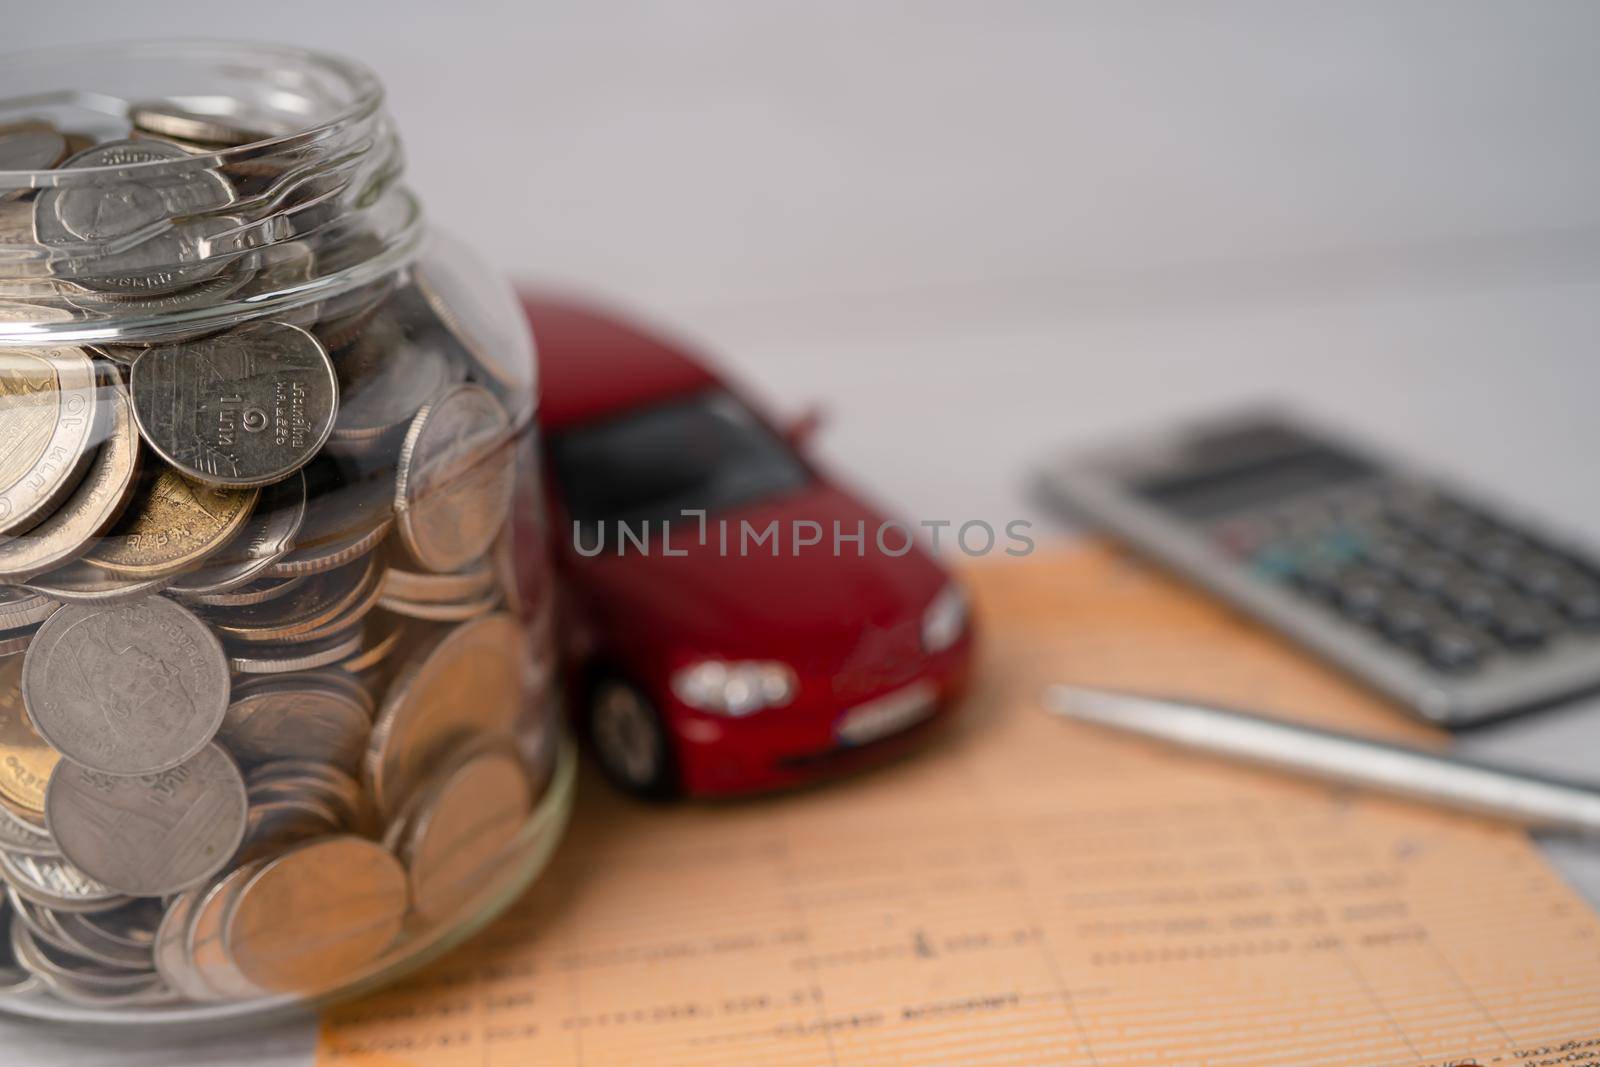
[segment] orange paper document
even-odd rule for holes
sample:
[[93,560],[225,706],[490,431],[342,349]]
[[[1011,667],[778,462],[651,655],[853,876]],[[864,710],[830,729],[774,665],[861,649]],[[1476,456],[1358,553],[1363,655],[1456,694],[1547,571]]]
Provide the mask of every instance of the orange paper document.
[[318,1062],[329,1067],[425,1067],[1035,1065],[1600,1065],[1600,922],[1520,833],[1471,818],[1215,762],[1045,715],[1036,696],[1053,679],[1184,695],[1430,744],[1437,737],[1272,635],[1106,547],[1094,546],[972,569],[969,576],[983,631],[979,668],[965,714],[914,755],[883,769],[802,793],[753,802],[648,806],[623,799],[594,779],[581,782],[572,829],[537,888],[483,936],[401,987],[334,1010],[323,1023]]

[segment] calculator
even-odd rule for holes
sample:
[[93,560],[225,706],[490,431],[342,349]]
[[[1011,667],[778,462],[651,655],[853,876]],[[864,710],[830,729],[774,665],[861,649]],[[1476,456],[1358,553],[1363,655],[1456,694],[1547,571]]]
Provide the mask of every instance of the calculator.
[[1041,473],[1045,499],[1123,540],[1133,548],[1315,651],[1423,717],[1450,727],[1477,723],[1600,686],[1600,556],[1477,495],[1286,412],[1254,411],[1173,428],[1061,460]]

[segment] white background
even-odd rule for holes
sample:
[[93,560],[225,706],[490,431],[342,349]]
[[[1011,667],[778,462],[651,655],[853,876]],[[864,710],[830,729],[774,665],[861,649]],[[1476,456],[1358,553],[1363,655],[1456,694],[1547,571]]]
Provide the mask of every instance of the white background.
[[[409,152],[411,178],[436,221],[517,277],[617,301],[696,341],[786,413],[820,402],[831,416],[818,450],[887,503],[916,518],[1038,518],[1021,489],[1048,452],[1172,415],[1258,398],[1284,398],[1437,466],[1465,475],[1600,541],[1600,360],[1595,352],[1600,314],[1600,5],[1585,2],[1219,3],[712,3],[600,4],[91,3],[8,4],[6,46],[157,36],[258,37],[337,50],[362,58],[383,76]],[[1595,764],[1597,729],[1574,714],[1488,744],[1536,760]],[[284,1031],[241,1050],[193,1044],[181,1058],[198,1063],[302,1055],[305,1031]],[[93,1044],[72,1047],[91,1062],[174,1063],[176,1051]],[[4,1035],[0,1061],[43,1064],[60,1035]]]

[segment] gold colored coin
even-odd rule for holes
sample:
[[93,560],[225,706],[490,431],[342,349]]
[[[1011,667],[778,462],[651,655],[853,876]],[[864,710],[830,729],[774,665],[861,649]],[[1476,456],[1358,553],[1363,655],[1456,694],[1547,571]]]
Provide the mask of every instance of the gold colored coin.
[[150,578],[177,573],[197,564],[229,541],[248,519],[261,490],[256,488],[234,489],[204,485],[167,468],[142,487],[122,517],[95,548],[83,557],[86,563],[125,578]]
[[37,734],[26,712],[20,686],[23,656],[14,655],[0,661],[0,801],[10,810],[36,824],[43,820],[45,792],[51,775],[61,756]]

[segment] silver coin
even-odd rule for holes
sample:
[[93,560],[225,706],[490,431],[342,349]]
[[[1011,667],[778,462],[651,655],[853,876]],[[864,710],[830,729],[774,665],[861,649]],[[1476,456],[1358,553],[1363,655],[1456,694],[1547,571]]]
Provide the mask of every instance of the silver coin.
[[188,610],[164,598],[152,597],[105,609],[71,605],[60,609],[42,625],[26,653],[21,684],[27,709],[39,734],[63,755],[83,767],[114,775],[150,774],[175,767],[202,750],[219,728],[229,700],[229,666],[215,635]]
[[522,358],[526,348],[524,318],[510,293],[502,288],[483,291],[460,284],[455,274],[447,269],[435,270],[426,265],[413,267],[412,277],[415,289],[450,336],[497,385],[516,395],[527,395],[533,384],[531,360]]
[[263,995],[263,991],[241,973],[224,944],[224,924],[242,890],[258,871],[261,863],[249,863],[236,868],[210,887],[194,908],[185,935],[185,948],[193,969],[210,994],[204,999],[250,999]]
[[68,604],[103,607],[144,599],[164,588],[175,576],[169,575],[140,579],[121,578],[80,562],[76,562],[34,577],[22,584],[27,588]]
[[152,101],[129,104],[128,117],[133,127],[162,137],[214,147],[236,147],[282,136],[292,131],[281,123],[274,123],[266,116],[240,118],[233,115],[215,115],[193,111],[167,101]]
[[[61,604],[42,594],[27,589],[0,587],[0,629],[13,629],[39,624]],[[0,552],[6,546],[0,543]]]
[[22,533],[50,513],[74,489],[91,458],[99,421],[100,401],[93,360],[83,348],[0,348],[0,495],[0,535]]
[[50,169],[60,162],[67,150],[66,139],[56,131],[41,128],[6,131],[0,134],[0,171],[25,171]]
[[231,645],[227,648],[229,664],[234,671],[244,674],[277,674],[317,669],[337,663],[357,653],[362,648],[362,635],[358,627],[347,633],[341,633],[302,644],[276,645]]
[[312,334],[298,327],[278,322],[253,322],[197,341],[149,348],[135,362],[129,381],[136,420],[149,446],[180,471],[209,484],[242,487],[270,484],[298,470],[319,450],[332,430],[338,407],[338,386],[328,354]]
[[114,522],[129,499],[138,465],[138,435],[134,428],[129,406],[119,386],[106,389],[104,402],[110,409],[110,429],[106,440],[94,454],[86,473],[68,498],[47,518],[32,527],[25,536],[0,543],[0,576],[22,581],[63,564],[77,555]]
[[362,532],[352,534],[345,540],[324,543],[320,545],[302,545],[275,563],[269,570],[270,574],[283,577],[317,575],[347,564],[363,556],[369,555],[385,538],[393,527],[393,514],[387,516],[377,525]]
[[395,506],[399,532],[408,552],[425,569],[440,572],[456,572],[484,555],[495,541],[509,514],[515,471],[508,437],[510,422],[499,402],[484,387],[460,384],[423,408],[412,422],[402,446],[397,469]]
[[233,608],[202,607],[197,610],[226,640],[237,641],[295,643],[302,639],[314,639],[320,629],[338,621],[342,615],[365,597],[375,599],[374,594],[381,580],[381,573],[375,558],[369,555],[327,573],[316,576],[287,595],[255,605]]
[[161,989],[161,981],[155,973],[124,970],[110,967],[61,950],[34,936],[30,928],[18,918],[13,920],[11,932],[11,949],[20,964],[32,972],[58,997],[77,1003],[93,1004],[143,1002]]
[[221,607],[239,607],[258,604],[286,595],[308,580],[306,575],[285,578],[262,578],[233,590],[215,592],[183,594],[185,599],[201,605]]
[[202,217],[168,226],[143,241],[112,252],[90,245],[75,256],[71,238],[51,217],[35,212],[36,240],[56,250],[53,271],[85,292],[67,298],[73,303],[87,309],[97,306],[90,293],[99,293],[147,302],[204,282],[241,262],[240,251],[225,248],[228,237],[239,232],[241,221],[230,217]]
[[0,850],[43,857],[58,858],[61,854],[48,833],[27,823],[4,806],[0,806]]
[[[154,966],[149,946],[139,947],[126,945],[105,937],[98,929],[90,924],[82,913],[52,911],[18,898],[12,901],[13,906],[37,937],[50,945],[99,965],[125,971],[150,971]],[[104,914],[114,914],[129,907],[125,905]]]
[[39,986],[39,980],[18,961],[11,947],[9,932],[15,916],[10,907],[7,896],[0,894],[0,931],[6,935],[0,937],[0,996],[16,996],[31,992]]
[[297,473],[264,489],[245,527],[220,551],[208,558],[204,566],[181,576],[169,586],[170,592],[182,596],[214,596],[234,591],[263,577],[269,568],[291,548],[304,519],[306,510],[306,486],[303,474]]
[[38,627],[24,627],[15,629],[0,631],[0,657],[5,657],[26,651]]
[[244,764],[254,764],[280,758],[322,759],[349,770],[358,766],[370,726],[370,710],[351,695],[323,687],[284,687],[249,692],[230,705],[217,739]]
[[24,898],[13,887],[7,886],[6,898],[13,916],[22,921],[36,938],[66,951],[74,951],[69,939],[57,929],[57,914]]
[[194,911],[211,887],[207,885],[188,890],[174,897],[167,906],[156,933],[153,950],[155,968],[167,985],[185,998],[193,1000],[209,999],[215,996],[214,991],[204,981],[194,968],[185,942]]
[[68,233],[83,241],[102,242],[127,235],[164,220],[200,214],[232,203],[235,195],[227,179],[180,148],[158,142],[123,140],[101,143],[76,154],[64,162],[63,169],[102,168],[100,180],[93,183],[71,184],[46,190],[39,198],[38,214],[52,215]]
[[354,342],[332,355],[340,382],[341,405],[331,439],[341,442],[367,441],[394,431],[408,423],[422,406],[449,385],[455,375],[451,362],[436,349],[409,341],[395,321],[381,317],[371,322]]
[[144,898],[132,901],[118,908],[96,913],[72,913],[62,919],[64,927],[70,930],[82,928],[92,931],[94,937],[112,942],[124,947],[149,952],[153,946],[156,932],[165,913],[165,904],[156,898]]
[[132,896],[155,896],[176,892],[204,880],[226,864],[243,837],[247,804],[243,777],[230,757],[219,747],[210,744],[192,758],[166,771],[138,776],[104,775],[62,760],[53,773],[46,796],[46,816],[59,849],[67,858],[96,880]]
[[[159,290],[152,292],[93,291],[67,292],[66,299],[76,308],[114,318],[151,318],[211,308],[221,304],[240,291],[255,276],[258,253],[252,252],[236,256],[213,275],[188,284],[176,291]],[[203,321],[197,324],[161,324],[142,346],[193,339],[218,332],[217,325]],[[127,346],[100,346],[112,360],[127,365],[131,364]],[[207,220],[203,229],[225,232],[236,220]],[[163,246],[148,243],[142,247],[151,260]],[[187,268],[191,272],[209,268]]]
[[127,903],[128,897],[94,880],[64,858],[27,855],[0,851],[0,874],[24,899],[56,910],[79,911],[107,910]]
[[386,478],[364,480],[351,485],[343,485],[314,497],[296,541],[296,547],[274,564],[268,573],[280,577],[316,574],[334,569],[371,552],[387,535],[393,525],[393,484]]

